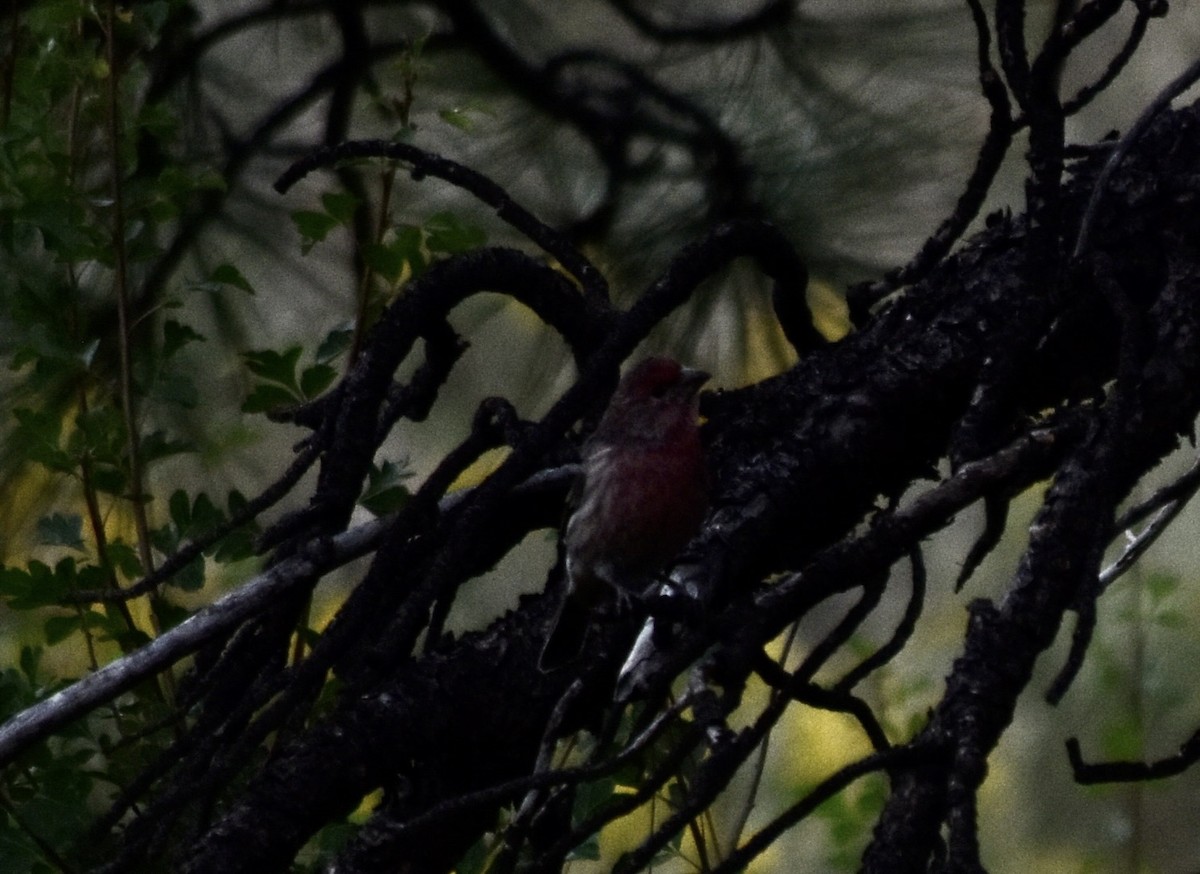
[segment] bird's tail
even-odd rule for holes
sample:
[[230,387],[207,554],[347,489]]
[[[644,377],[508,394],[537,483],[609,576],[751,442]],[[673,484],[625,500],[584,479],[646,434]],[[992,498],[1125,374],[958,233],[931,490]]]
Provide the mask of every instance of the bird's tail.
[[562,601],[550,632],[543,647],[538,664],[539,670],[547,673],[562,667],[574,660],[582,652],[590,621],[591,610],[588,604],[576,593],[568,593]]

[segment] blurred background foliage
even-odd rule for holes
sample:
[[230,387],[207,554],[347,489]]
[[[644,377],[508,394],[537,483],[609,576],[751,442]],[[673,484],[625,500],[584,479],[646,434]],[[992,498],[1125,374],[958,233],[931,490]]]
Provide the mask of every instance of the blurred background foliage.
[[[954,205],[988,125],[968,7],[957,0],[819,0],[791,3],[492,0],[482,3],[159,0],[124,6],[75,0],[14,0],[2,25],[0,152],[0,560],[0,708],[6,715],[164,629],[253,571],[252,525],[237,530],[165,586],[126,606],[62,605],[72,591],[130,585],[186,539],[222,522],[283,469],[301,432],[263,414],[321,394],[345,368],[373,317],[434,259],[484,243],[522,245],[511,230],[457,189],[377,164],[346,165],[277,196],[270,185],[290,162],[320,145],[367,137],[404,139],[483,172],[548,223],[570,231],[625,302],[635,299],[683,244],[724,218],[760,216],[782,226],[811,271],[810,302],[821,331],[834,339],[849,329],[841,299],[845,286],[905,263]],[[994,760],[983,800],[984,852],[996,872],[1193,871],[1200,865],[1194,773],[1158,784],[1087,790],[1072,785],[1061,741],[1074,733],[1098,756],[1162,757],[1197,721],[1190,669],[1197,660],[1194,513],[1156,547],[1138,581],[1113,592],[1084,676],[1057,710],[1029,697]],[[171,678],[66,732],[0,781],[0,870],[66,870],[57,855],[154,752],[153,740],[128,739],[164,716]],[[515,302],[484,294],[457,309],[451,320],[471,344],[427,423],[398,430],[360,513],[387,511],[466,429],[480,398],[504,394],[526,418],[538,415],[574,376],[565,345]],[[971,513],[929,545],[930,605],[911,647],[872,682],[889,729],[905,736],[936,698],[962,633],[967,598],[1002,592],[1019,556],[1033,500],[964,595],[949,590],[979,519]],[[760,281],[736,265],[646,343],[713,371],[715,387],[738,386],[779,372],[792,362]],[[1200,46],[1200,6],[1180,2],[1119,79],[1071,123],[1070,138],[1089,143],[1126,124]],[[756,811],[777,809],[866,747],[843,717],[807,714],[770,739]],[[853,870],[883,794],[868,780],[840,796],[756,863],[759,870]],[[478,627],[544,581],[554,542],[543,532],[481,581],[456,609],[453,628]],[[1095,78],[1124,38],[1130,16],[1118,16],[1064,71],[1064,94]],[[986,208],[1022,209],[1023,147],[1016,143]],[[310,619],[319,630],[341,597],[325,586]],[[1045,28],[1053,3],[1030,3],[1029,34]],[[729,841],[743,800],[729,800],[730,822],[712,826]],[[904,568],[895,571],[896,616],[910,587]],[[798,631],[793,650],[820,632],[818,615]],[[613,833],[600,849],[609,861],[625,839]],[[873,619],[882,638],[894,617]]]

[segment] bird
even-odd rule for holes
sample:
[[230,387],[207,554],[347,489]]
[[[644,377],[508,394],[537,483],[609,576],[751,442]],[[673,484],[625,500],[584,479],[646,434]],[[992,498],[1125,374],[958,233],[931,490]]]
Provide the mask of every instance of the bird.
[[539,669],[547,673],[571,662],[582,650],[594,609],[615,589],[619,603],[627,604],[640,596],[698,531],[708,507],[707,474],[699,427],[698,394],[711,375],[667,357],[650,357],[640,362],[623,377],[591,436],[581,449],[581,475],[573,487],[569,504],[573,505],[563,536],[567,588],[539,658]]

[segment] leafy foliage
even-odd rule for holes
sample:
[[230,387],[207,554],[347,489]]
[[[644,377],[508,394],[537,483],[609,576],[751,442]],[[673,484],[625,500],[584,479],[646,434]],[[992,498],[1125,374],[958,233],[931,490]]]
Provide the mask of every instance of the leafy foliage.
[[[189,618],[221,582],[221,569],[258,555],[258,510],[235,488],[220,500],[212,489],[150,491],[168,460],[208,450],[193,431],[181,432],[171,409],[215,411],[222,400],[204,396],[196,377],[196,361],[212,360],[207,333],[192,323],[183,295],[255,295],[255,288],[235,262],[219,263],[202,280],[183,280],[179,289],[138,287],[190,219],[187,205],[227,190],[223,175],[190,156],[177,97],[150,95],[162,47],[184,35],[191,8],[184,0],[158,0],[128,8],[66,0],[40,0],[20,12],[4,103],[4,135],[0,140],[0,252],[10,267],[0,279],[0,350],[23,402],[5,408],[8,489],[29,492],[51,486],[24,550],[33,558],[0,567],[0,603],[16,617],[28,644],[0,675],[0,717],[13,716],[122,652],[129,652]],[[7,772],[0,789],[0,853],[7,871],[59,870],[97,814],[170,745],[178,676],[169,671],[37,747]],[[391,298],[439,259],[483,245],[483,231],[449,211],[435,212],[421,225],[389,218],[386,232],[357,243],[368,271],[366,304],[353,320],[331,328],[311,352],[299,345],[243,352],[241,360],[251,382],[244,400],[219,415],[271,413],[297,408],[322,396],[336,380],[355,342]],[[305,255],[337,228],[351,229],[363,202],[350,192],[330,191],[321,197],[321,210],[297,210],[292,216]],[[361,503],[378,516],[396,512],[409,498],[406,465],[386,460],[373,467]],[[334,824],[314,842],[313,868],[342,845],[351,826]],[[45,673],[42,656],[46,650],[76,653],[67,672]],[[157,584],[121,591],[152,573],[158,564],[190,550]],[[299,626],[299,638],[315,643],[316,632]]]
[[[623,709],[597,678],[527,675],[519,700],[510,689],[541,633],[547,598],[526,598],[487,634],[450,634],[457,588],[496,565],[522,538],[554,524],[566,485],[552,476],[574,452],[572,426],[594,414],[605,380],[666,316],[734,259],[752,260],[775,284],[767,319],[776,341],[803,357],[824,346],[803,304],[807,271],[781,233],[759,220],[771,200],[837,199],[799,174],[753,177],[764,141],[795,142],[795,110],[754,121],[767,127],[742,154],[711,101],[674,94],[634,66],[575,47],[541,67],[492,36],[490,62],[520,96],[465,93],[420,115],[457,138],[537,137],[548,118],[572,127],[543,187],[561,200],[570,234],[547,226],[487,176],[412,146],[436,47],[458,80],[461,47],[492,24],[472,3],[457,5],[429,38],[367,40],[359,8],[332,11],[345,53],[301,93],[244,126],[193,113],[198,57],[225,33],[184,0],[136,3],[39,0],[14,4],[0,85],[0,354],[5,364],[1,504],[25,524],[5,531],[0,597],[12,652],[0,653],[0,719],[46,712],[63,689],[95,688],[135,663],[141,672],[10,755],[0,779],[0,857],[6,870],[140,869],[162,863],[228,811],[254,819],[246,784],[305,760],[294,775],[309,820],[268,848],[308,871],[422,836],[419,828],[445,828],[446,866],[473,872],[571,861],[721,870],[747,865],[759,839],[794,812],[820,824],[828,840],[812,853],[828,870],[855,870],[899,778],[929,765],[924,734],[958,730],[930,674],[887,673],[919,616],[923,589],[889,640],[857,627],[882,599],[888,568],[973,500],[995,501],[1046,477],[1045,461],[994,470],[1007,439],[1071,443],[1075,416],[1094,415],[1094,435],[1118,430],[1103,405],[1124,391],[1146,338],[1123,289],[1106,289],[1034,330],[1067,280],[1048,269],[1045,307],[990,336],[1008,353],[1062,342],[1058,329],[1103,296],[1103,317],[1064,331],[1107,338],[1113,312],[1127,320],[1121,353],[1098,356],[1023,407],[992,350],[971,349],[925,407],[815,364],[808,382],[784,379],[715,397],[711,419],[729,510],[703,546],[744,585],[716,600],[686,688],[663,683],[655,707]],[[296,153],[277,126],[329,98],[319,142],[343,142],[356,88],[392,138],[315,151],[310,168],[331,171],[312,203],[289,213],[298,264],[350,256],[354,311],[304,323],[301,340],[254,337],[228,352],[222,315],[238,305],[272,306],[250,241],[269,234],[236,213],[245,246],[224,252],[204,234],[258,162]],[[1024,24],[1009,1],[996,5],[1003,76],[991,66],[988,17],[975,2],[980,77],[994,120],[960,203],[909,264],[854,292],[863,313],[895,291],[948,275],[961,284],[944,308],[1012,291],[1017,271],[986,282],[992,252],[1049,263],[1073,228],[1060,227],[1062,153],[1031,167],[1031,203],[1048,213],[991,220],[979,246],[948,255],[977,214],[1012,137],[1032,124],[1031,152],[1052,139],[1022,83]],[[483,400],[463,441],[418,481],[406,454],[381,447],[397,421],[424,422],[466,346],[450,309],[477,292],[500,292],[558,331],[580,366],[581,381],[539,422],[522,421],[508,400]],[[1153,720],[1181,714],[1186,695],[1141,658],[1160,639],[1183,647],[1185,577],[1160,574],[1142,580],[1135,606],[1100,623],[1109,634],[1089,652],[1096,687],[1131,706],[1094,724],[1105,758],[1142,759],[1154,741]],[[873,752],[777,790],[765,829],[752,815],[769,781],[768,740],[784,711],[850,713]],[[647,52],[687,66],[730,28],[767,56],[787,43],[776,3],[734,24],[672,29],[621,3],[622,26],[687,51]],[[292,425],[307,430],[273,484],[249,496],[229,482],[217,429],[293,441]],[[612,305],[605,273],[621,247],[639,277],[667,265],[656,234],[676,217],[687,227],[730,219],[681,252],[633,309]],[[796,668],[767,654],[778,623],[809,616],[853,589],[863,598]],[[920,499],[942,496],[984,466],[996,478],[913,525],[903,546],[878,546],[912,514],[898,495],[949,456],[956,469]],[[858,375],[904,359],[888,389],[919,373],[924,355],[889,345],[899,330],[878,345],[863,329]],[[401,173],[469,193],[493,212],[401,198]],[[836,431],[810,478],[829,505],[816,510],[776,494]],[[1078,5],[1080,18],[1042,48],[1067,56],[1101,24],[1102,4]],[[316,580],[368,552],[373,559],[349,595],[313,596]],[[320,742],[360,736],[364,723],[384,734],[379,765]],[[486,451],[506,459],[475,490],[448,491]],[[936,293],[925,287],[881,308],[877,327],[905,305],[911,327]],[[1079,591],[1060,608],[1078,611],[1082,654],[1100,591]],[[746,548],[747,517],[765,505],[781,510],[776,529]],[[847,463],[855,441],[888,411],[903,410],[880,442]],[[1009,304],[957,325],[971,338],[1008,319]],[[974,826],[973,785],[959,784],[954,827]],[[249,14],[272,20],[319,13],[305,4],[271,4]],[[834,652],[858,665],[841,683],[819,686]],[[603,661],[622,611],[592,631]],[[981,782],[990,748],[982,743],[962,771]],[[408,9],[390,26],[420,34],[430,22]],[[1138,2],[1133,45],[1159,4]],[[490,244],[496,225],[531,245]],[[829,400],[846,395],[854,418],[836,419]],[[456,775],[451,767],[494,748],[500,752]],[[1053,57],[1032,71],[1059,81]],[[411,757],[406,743],[426,740],[428,755]],[[753,612],[753,597],[785,608]],[[733,835],[715,811],[732,807]],[[992,617],[976,604],[975,629]],[[854,253],[860,265],[889,256]]]

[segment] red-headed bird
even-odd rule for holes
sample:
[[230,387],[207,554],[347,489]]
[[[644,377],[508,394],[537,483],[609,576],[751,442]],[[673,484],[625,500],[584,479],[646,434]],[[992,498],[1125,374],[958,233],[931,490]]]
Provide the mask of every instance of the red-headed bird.
[[592,609],[604,596],[605,586],[612,586],[623,600],[640,596],[697,531],[708,506],[707,479],[698,421],[698,392],[710,375],[667,358],[656,357],[643,360],[623,377],[597,427],[582,449],[582,474],[573,491],[575,508],[569,519],[564,537],[568,588],[538,662],[542,671],[554,670],[577,656],[582,649]]

